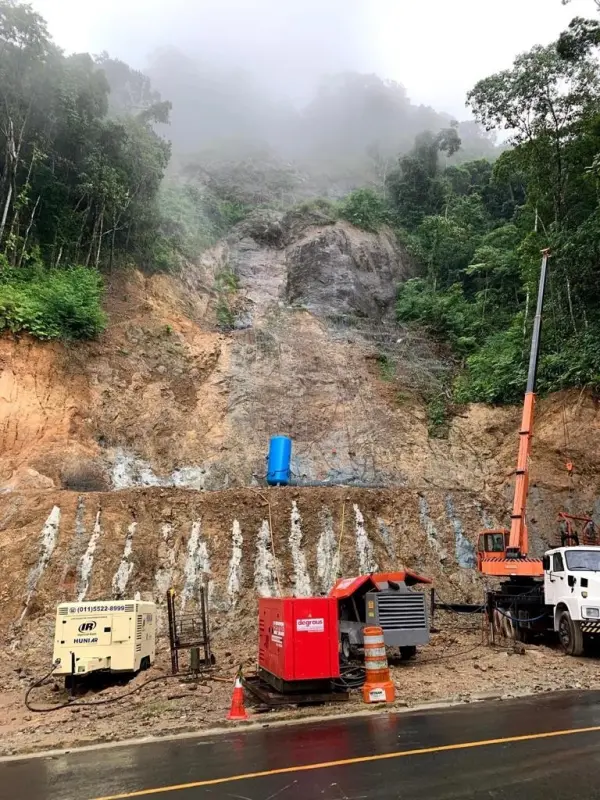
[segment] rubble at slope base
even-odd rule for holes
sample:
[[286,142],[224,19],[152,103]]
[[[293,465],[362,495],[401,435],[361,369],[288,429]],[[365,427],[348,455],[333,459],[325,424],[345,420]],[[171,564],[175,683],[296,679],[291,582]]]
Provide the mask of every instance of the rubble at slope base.
[[[248,672],[253,669],[256,657],[255,646],[251,640],[235,636],[217,636],[215,651],[217,662],[216,674],[226,681],[174,679],[154,683],[122,701],[98,707],[69,708],[49,714],[32,714],[23,705],[24,690],[43,668],[45,652],[36,652],[34,646],[23,659],[24,665],[4,673],[0,679],[0,753],[4,755],[41,750],[76,747],[94,743],[207,730],[229,726],[225,718],[229,710],[234,677],[241,661]],[[527,647],[521,655],[510,647],[492,647],[483,643],[480,631],[469,632],[444,625],[444,633],[434,634],[431,645],[422,649],[414,661],[391,663],[391,675],[396,687],[397,702],[385,710],[399,710],[450,702],[472,702],[566,689],[597,689],[597,662],[593,659],[572,659],[546,647]],[[266,712],[258,710],[247,697],[251,723],[268,724],[281,720],[369,711],[380,714],[382,706],[366,707],[357,691],[348,702],[319,707],[290,708]],[[156,668],[140,675],[129,684],[103,689],[100,698],[117,697],[153,678],[171,672],[166,642],[163,638]],[[67,699],[63,686],[53,682],[33,695],[32,700],[41,707],[54,705]],[[97,693],[89,693],[73,702],[99,700]],[[14,661],[15,652],[4,650],[3,661]]]

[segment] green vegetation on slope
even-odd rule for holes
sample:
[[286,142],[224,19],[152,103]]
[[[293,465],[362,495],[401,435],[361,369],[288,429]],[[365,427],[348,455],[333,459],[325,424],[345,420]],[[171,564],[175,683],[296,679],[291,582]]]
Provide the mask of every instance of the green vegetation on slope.
[[[117,115],[109,113],[109,86],[104,69],[112,66],[105,55],[96,61],[86,54],[66,56],[51,41],[44,21],[31,7],[11,0],[3,0],[0,4],[0,246],[2,261],[0,265],[0,327],[15,331],[25,330],[43,338],[95,336],[102,327],[100,268],[118,269],[129,262],[151,265],[170,243],[162,234],[157,196],[170,155],[170,145],[153,131],[153,124],[167,121],[170,107],[149,91],[132,101],[138,105]],[[117,61],[122,79],[143,89],[148,80]]]
[[422,275],[400,287],[397,308],[399,320],[426,326],[439,339],[450,343],[461,365],[453,392],[458,402],[481,401],[497,403],[519,400],[523,393],[542,248],[552,247],[539,375],[539,391],[545,392],[571,386],[600,386],[600,73],[594,50],[600,41],[600,26],[592,22],[586,26],[575,22],[559,46],[537,47],[517,58],[512,68],[479,82],[468,97],[476,118],[488,128],[509,130],[512,146],[494,164],[478,161],[441,169],[439,154],[448,143],[443,134],[419,136],[413,152],[402,159],[388,179],[389,204],[403,237],[422,268]]
[[68,339],[84,339],[96,337],[105,327],[105,316],[101,309],[102,281],[98,272],[82,267],[47,270],[38,265],[17,270],[0,264],[0,329],[7,329],[14,333],[27,332],[41,339],[63,338]]

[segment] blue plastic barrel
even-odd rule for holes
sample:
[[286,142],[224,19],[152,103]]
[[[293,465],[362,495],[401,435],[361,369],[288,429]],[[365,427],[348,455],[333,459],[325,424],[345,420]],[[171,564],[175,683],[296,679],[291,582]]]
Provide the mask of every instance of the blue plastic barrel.
[[272,486],[279,485],[289,485],[291,477],[291,472],[290,468],[292,448],[292,442],[290,438],[283,436],[276,436],[271,439],[268,458],[267,483]]

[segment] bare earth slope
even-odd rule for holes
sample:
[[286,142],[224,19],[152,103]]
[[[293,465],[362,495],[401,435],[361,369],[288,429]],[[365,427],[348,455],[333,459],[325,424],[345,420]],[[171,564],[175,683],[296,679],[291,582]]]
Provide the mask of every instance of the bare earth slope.
[[[107,303],[111,324],[101,340],[86,344],[46,344],[27,339],[0,339],[0,634],[4,651],[0,676],[15,731],[23,721],[14,661],[26,665],[24,676],[42,672],[50,657],[54,608],[58,601],[144,594],[164,605],[165,590],[173,584],[183,605],[194,606],[199,585],[207,588],[224,664],[253,656],[256,595],[326,591],[337,574],[409,566],[432,576],[442,597],[479,599],[482,588],[473,570],[475,536],[480,527],[507,521],[520,410],[471,407],[453,420],[447,440],[428,438],[426,412],[416,392],[422,378],[444,368],[430,345],[391,325],[396,284],[411,274],[411,264],[388,231],[369,235],[343,223],[324,226],[277,218],[268,229],[241,227],[180,278],[132,273],[111,283]],[[556,511],[598,512],[600,460],[600,417],[596,401],[586,393],[568,393],[539,402],[532,471],[530,523],[534,553],[554,541]],[[269,436],[282,432],[294,438],[293,472],[302,488],[268,489],[263,485]],[[217,309],[226,301],[236,318],[233,331],[219,330]],[[395,381],[381,368],[381,351],[394,353]],[[222,275],[237,275],[238,291],[224,295]],[[567,455],[576,463],[575,477],[569,484],[564,464]],[[413,699],[430,697],[415,677]]]

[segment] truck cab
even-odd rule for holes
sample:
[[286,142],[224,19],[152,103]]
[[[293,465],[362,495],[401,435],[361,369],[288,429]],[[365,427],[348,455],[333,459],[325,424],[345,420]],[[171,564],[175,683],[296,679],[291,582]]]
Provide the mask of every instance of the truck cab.
[[600,635],[600,546],[574,546],[557,548],[547,552],[543,559],[545,604],[553,610],[554,629],[558,634],[562,646],[567,654],[577,656],[583,653],[586,637]]

